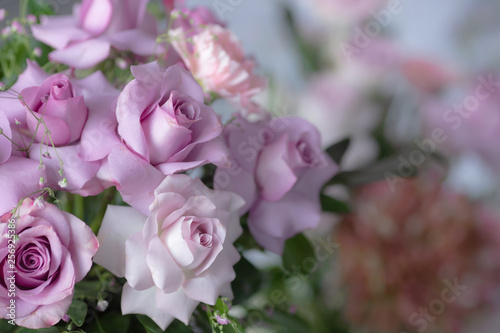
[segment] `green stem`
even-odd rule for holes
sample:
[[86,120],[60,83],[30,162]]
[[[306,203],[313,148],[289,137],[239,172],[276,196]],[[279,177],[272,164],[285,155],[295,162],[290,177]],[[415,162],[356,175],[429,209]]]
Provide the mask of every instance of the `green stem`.
[[27,15],[28,3],[29,0],[21,0],[20,5],[20,17],[25,18],[26,18]]
[[84,199],[83,197],[79,195],[75,195],[74,198],[74,204],[73,211],[75,216],[82,220],[84,220],[85,216],[85,210]]

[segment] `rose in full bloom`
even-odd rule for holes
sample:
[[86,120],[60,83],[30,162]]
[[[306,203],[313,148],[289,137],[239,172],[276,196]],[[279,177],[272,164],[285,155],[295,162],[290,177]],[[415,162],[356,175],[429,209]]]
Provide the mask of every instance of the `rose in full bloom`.
[[204,99],[202,89],[189,72],[177,64],[166,69],[155,62],[131,68],[135,78],[125,87],[119,97],[117,108],[118,132],[124,144],[115,148],[109,157],[110,176],[116,183],[125,201],[146,214],[155,189],[166,175],[190,169],[209,163],[224,166],[228,165],[227,148],[219,136],[222,131],[222,124],[212,108],[204,104]]
[[75,68],[89,68],[108,58],[112,47],[121,51],[129,51],[140,56],[148,56],[154,53],[157,35],[156,22],[146,9],[148,0],[83,0],[81,4],[75,5],[72,16],[59,16],[41,17],[41,24],[32,26],[33,35],[36,39],[56,49],[48,55],[51,61],[59,62]]
[[344,218],[333,233],[340,248],[338,261],[340,265],[339,273],[342,288],[348,290],[347,304],[345,310],[347,319],[359,327],[368,327],[375,332],[427,331],[457,332],[464,327],[464,320],[488,306],[490,294],[499,287],[500,268],[498,257],[500,253],[500,219],[498,215],[441,186],[436,179],[423,177],[416,179],[407,179],[393,188],[383,181],[366,186],[356,191],[354,198],[353,214]]
[[[8,319],[10,300],[8,296],[11,283],[9,271],[15,271],[15,321],[17,325],[35,329],[53,326],[64,317],[72,301],[75,283],[83,279],[92,266],[92,256],[96,253],[98,246],[98,241],[89,227],[82,221],[70,214],[59,210],[56,206],[36,200],[26,199],[23,203],[14,217],[10,213],[3,215],[0,219],[0,231],[2,235],[10,235],[0,239],[0,262],[1,266],[0,287],[0,317]],[[9,240],[15,236],[16,240],[14,249],[10,250]],[[9,222],[12,218],[15,222],[15,229],[9,228]],[[15,256],[15,264],[11,261]]]
[[334,175],[338,168],[331,158],[322,151],[320,136],[316,128],[308,122],[300,118],[286,117],[270,119],[252,123],[238,115],[225,129],[224,136],[229,147],[231,156],[231,168],[227,170],[217,169],[213,185],[218,189],[228,190],[239,194],[245,199],[246,205],[242,208],[241,213],[249,212],[248,224],[251,232],[259,244],[271,251],[281,254],[286,240],[307,229],[316,227],[320,220],[321,207],[319,201],[321,188]]
[[[67,181],[64,190],[83,195],[95,195],[112,184],[98,178],[98,174],[106,157],[119,140],[115,132],[117,124],[114,110],[118,93],[107,81],[102,72],[96,72],[86,78],[78,80],[70,78],[63,74],[48,75],[36,63],[28,61],[28,67],[10,91],[0,93],[2,100],[0,107],[0,122],[2,122],[2,112],[10,122],[10,134],[18,148],[27,149],[27,153],[14,148],[12,155],[26,157],[38,162],[42,160],[47,172],[44,184],[55,189],[63,189],[58,184],[64,176]],[[58,174],[61,167],[59,156],[62,161],[63,175]],[[0,144],[4,143],[4,139],[0,139]]]
[[98,235],[101,245],[94,261],[118,276],[127,278],[127,282],[123,290],[121,307],[124,314],[133,313],[145,314],[154,320],[163,330],[176,318],[187,324],[192,313],[199,302],[214,305],[219,295],[232,297],[230,283],[235,277],[233,266],[240,257],[233,243],[243,231],[239,223],[239,210],[243,204],[243,199],[231,192],[209,190],[199,179],[193,179],[185,175],[172,175],[167,177],[155,191],[155,198],[147,217],[130,207],[109,206]]
[[[239,40],[231,31],[220,24],[209,11],[201,9],[197,9],[190,12],[178,13],[179,20],[185,20],[180,23],[173,23],[179,27],[170,30],[171,43],[184,62],[187,68],[192,72],[194,76],[202,85],[205,91],[215,93],[229,100],[237,103],[250,113],[256,109],[251,102],[252,97],[265,89],[267,83],[265,79],[254,74],[255,62],[244,54]],[[189,19],[193,15],[192,24],[186,24],[185,16]]]

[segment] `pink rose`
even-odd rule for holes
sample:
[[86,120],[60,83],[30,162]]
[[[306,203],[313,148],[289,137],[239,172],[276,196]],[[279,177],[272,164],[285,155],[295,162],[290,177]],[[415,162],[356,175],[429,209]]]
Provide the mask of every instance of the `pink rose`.
[[[97,252],[98,242],[91,230],[85,223],[68,213],[61,211],[54,205],[42,202],[26,199],[19,210],[19,218],[14,218],[15,224],[9,224],[12,214],[3,215],[0,219],[0,233],[6,237],[0,237],[0,260],[2,267],[0,289],[0,316],[5,319],[10,319],[8,307],[11,303],[11,299],[15,299],[15,306],[16,324],[22,326],[36,329],[55,325],[66,313],[72,301],[75,283],[83,279],[92,266],[92,256]],[[10,287],[12,283],[10,271],[15,271],[15,298],[8,297]],[[17,238],[14,249],[10,250],[11,240],[15,235]],[[9,228],[9,225],[15,225],[14,229]],[[11,262],[15,256],[15,265]],[[9,230],[16,230],[14,234]]]
[[316,227],[320,220],[321,209],[319,200],[321,187],[334,175],[338,168],[330,158],[321,149],[320,135],[314,126],[300,118],[283,117],[251,123],[239,115],[234,121],[227,125],[224,133],[232,158],[230,170],[217,169],[214,180],[214,188],[227,190],[237,193],[245,199],[246,204],[241,210],[242,215],[249,210],[250,212],[248,221],[250,230],[257,242],[269,250],[278,253],[282,252],[285,240],[306,229]]
[[[46,185],[60,190],[58,183],[62,178],[59,172],[61,167],[58,155],[63,162],[64,176],[67,180],[65,190],[82,195],[95,195],[113,184],[99,179],[98,174],[106,157],[119,140],[115,132],[117,124],[114,110],[118,94],[100,71],[80,80],[71,79],[63,74],[48,75],[36,63],[28,61],[28,67],[10,91],[0,93],[0,98],[4,97],[0,106],[0,124],[2,120],[2,113],[6,116],[10,123],[12,137],[19,147],[28,150],[28,154],[15,150],[15,156],[28,157],[38,162],[41,159],[47,170]],[[42,118],[50,133],[51,141],[46,133],[44,124],[38,122]],[[30,146],[31,138],[35,139]],[[55,151],[52,146],[52,142],[56,147]],[[4,144],[4,140],[0,140],[0,144]]]
[[201,21],[205,25],[195,31],[196,25],[190,29],[184,24],[179,24],[179,27],[170,31],[171,43],[195,78],[201,83],[205,91],[215,93],[239,104],[250,112],[254,109],[250,101],[252,97],[265,89],[266,85],[266,80],[253,74],[254,61],[245,56],[239,41],[233,33],[216,22],[214,17],[207,14],[201,15],[199,10],[192,13],[194,22]]
[[[202,89],[189,72],[177,65],[165,69],[155,62],[144,65],[132,67],[132,72],[136,78],[127,85],[119,96],[117,108],[118,132],[126,146],[117,146],[109,157],[109,162],[111,177],[116,182],[124,200],[145,214],[153,196],[153,192],[166,175],[194,168],[209,163],[225,166],[228,164],[227,149],[219,136],[222,131],[222,124],[212,108],[204,104],[204,99]],[[138,187],[144,190],[138,193]]]
[[47,78],[38,86],[28,87],[22,90],[20,94],[23,98],[27,106],[26,111],[27,126],[31,133],[34,133],[37,142],[44,143],[50,146],[51,142],[45,132],[45,128],[39,125],[39,119],[42,117],[48,129],[51,133],[51,139],[55,146],[60,146],[72,143],[80,138],[84,126],[88,117],[88,110],[82,96],[77,96],[75,89],[69,79],[63,74],[56,74]]
[[187,324],[192,313],[200,302],[214,305],[219,295],[232,297],[230,282],[236,277],[232,266],[241,258],[233,244],[242,232],[238,211],[243,205],[242,199],[233,193],[208,189],[199,179],[193,179],[185,175],[172,175],[167,177],[155,191],[155,200],[151,205],[148,217],[129,207],[109,206],[98,236],[102,245],[94,260],[117,276],[127,278],[127,283],[124,287],[122,297],[122,312],[144,314],[152,318],[163,330],[176,318]]
[[154,53],[157,35],[156,22],[146,10],[147,0],[84,0],[81,4],[75,5],[72,16],[41,17],[41,24],[31,27],[35,38],[55,48],[49,55],[51,61],[59,62],[75,68],[91,68],[108,57],[112,46],[121,52],[126,50],[140,56],[147,56]]

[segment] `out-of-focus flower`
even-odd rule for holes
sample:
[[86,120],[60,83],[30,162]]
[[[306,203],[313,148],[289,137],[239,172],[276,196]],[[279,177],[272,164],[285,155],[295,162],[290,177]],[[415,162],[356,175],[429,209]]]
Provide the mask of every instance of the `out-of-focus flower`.
[[318,75],[312,79],[305,94],[301,95],[298,106],[298,115],[305,118],[317,127],[321,134],[324,146],[327,147],[346,138],[351,138],[350,147],[342,162],[342,169],[350,169],[359,167],[374,159],[379,151],[377,145],[371,134],[380,119],[380,111],[364,89],[356,85],[335,73]]
[[119,97],[117,106],[118,132],[126,146],[117,146],[109,157],[109,164],[112,177],[116,183],[125,201],[146,215],[150,200],[154,190],[166,175],[190,169],[209,163],[213,163],[224,167],[228,166],[228,151],[221,138],[222,124],[212,108],[204,104],[204,98],[202,89],[189,72],[177,64],[166,69],[155,62],[144,65],[132,67],[132,72],[135,77],[123,90]]
[[268,119],[252,123],[239,115],[225,127],[224,135],[230,150],[231,162],[231,170],[218,169],[215,175],[214,186],[219,189],[229,190],[242,196],[247,204],[242,208],[241,213],[250,212],[248,222],[250,230],[257,242],[270,251],[281,253],[286,240],[307,229],[316,227],[320,221],[321,210],[319,196],[322,186],[334,175],[338,168],[328,155],[322,151],[320,135],[315,127],[307,121],[300,118],[287,117]]
[[403,74],[408,80],[413,85],[418,89],[426,93],[438,93],[441,89],[454,82],[458,79],[458,74],[454,73],[450,70],[444,68],[433,62],[421,59],[410,59],[403,62],[401,70]]
[[[70,214],[60,210],[52,204],[37,205],[30,199],[26,199],[19,209],[19,217],[14,216],[14,224],[8,222],[13,217],[10,213],[0,217],[0,228],[1,234],[11,236],[0,238],[0,246],[3,250],[0,256],[2,267],[1,274],[0,317],[7,319],[10,312],[9,308],[12,298],[8,296],[11,283],[15,284],[15,321],[17,325],[35,329],[53,326],[64,317],[72,301],[75,283],[81,281],[90,269],[92,264],[92,257],[97,251],[99,244],[91,229],[82,221]],[[9,239],[17,238],[13,252],[9,251]],[[9,271],[16,271],[15,282],[10,278]],[[10,266],[11,259],[10,255],[15,255],[15,267]],[[14,225],[14,229],[9,229],[9,225]]]
[[40,57],[42,55],[42,51],[39,47],[35,47],[37,48],[34,48],[33,53],[35,56],[36,57]]
[[0,22],[4,20],[6,16],[7,13],[5,9],[4,8],[0,8]]
[[429,99],[421,105],[421,111],[424,118],[425,132],[430,134],[437,128],[444,131],[446,140],[439,145],[439,150],[449,153],[470,153],[479,154],[496,172],[500,173],[500,155],[498,149],[492,142],[497,142],[500,137],[500,114],[498,107],[500,100],[500,92],[495,75],[482,75],[473,88],[463,95],[459,101],[449,102],[435,98]]
[[165,8],[167,12],[170,12],[176,8],[185,6],[185,0],[163,0],[163,3]]
[[357,23],[365,19],[378,9],[388,2],[387,0],[312,0],[314,1],[307,1],[314,6],[319,16],[324,18],[325,21],[329,23],[340,20],[349,23]]
[[[215,93],[242,106],[247,111],[255,110],[251,105],[251,98],[265,89],[267,83],[265,79],[253,73],[255,64],[253,60],[244,55],[239,39],[228,29],[217,23],[215,16],[205,9],[198,9],[192,12],[193,18],[190,26],[184,20],[191,20],[191,13],[178,14],[184,21],[177,23],[178,28],[170,30],[171,43],[195,78],[201,83],[205,91]],[[182,18],[184,14],[186,18]]]
[[[33,36],[56,49],[48,55],[51,61],[59,62],[75,68],[89,68],[104,60],[109,56],[111,47],[121,51],[129,51],[140,56],[147,56],[153,54],[155,50],[157,33],[156,22],[146,9],[148,0],[85,0],[79,5],[75,5],[72,16],[41,17],[41,24],[32,26]],[[157,47],[155,51],[161,51],[161,47]]]
[[31,14],[28,14],[26,18],[29,23],[32,24],[33,24],[37,23],[37,19],[35,15]]
[[458,332],[464,318],[488,303],[487,296],[498,287],[500,267],[497,259],[500,252],[500,221],[481,207],[475,205],[466,199],[443,188],[433,179],[422,178],[400,182],[394,191],[384,182],[369,185],[356,192],[354,199],[354,213],[343,220],[335,231],[335,236],[340,246],[340,272],[343,286],[348,289],[346,316],[353,323],[383,332],[421,331],[434,326],[446,332]]
[[133,313],[145,314],[154,320],[163,330],[176,318],[187,324],[192,313],[200,301],[213,306],[220,295],[232,297],[230,282],[235,278],[233,267],[240,257],[233,244],[242,231],[239,221],[239,211],[244,201],[234,193],[210,190],[198,179],[193,179],[185,175],[172,175],[167,177],[155,191],[155,199],[150,208],[149,217],[144,216],[132,208],[109,206],[98,236],[102,244],[94,260],[118,276],[127,278],[127,282],[123,290],[121,307],[124,314]]
[[[117,124],[114,109],[118,94],[100,71],[80,80],[70,79],[63,74],[48,75],[34,62],[28,61],[27,69],[21,74],[11,90],[0,93],[1,100],[0,113],[5,115],[11,124],[13,140],[22,148],[34,138],[28,152],[31,159],[38,161],[48,152],[50,156],[60,157],[63,163],[64,175],[67,179],[65,190],[82,195],[95,195],[111,184],[97,179],[97,175],[105,159],[114,145],[119,144],[119,140],[115,132]],[[58,174],[61,167],[59,158],[42,159],[47,168],[47,185],[57,188],[62,176]],[[25,156],[16,149],[15,156]],[[19,99],[13,97],[14,92],[19,92]],[[5,143],[0,137],[0,144]],[[19,121],[20,125],[12,126]],[[39,119],[43,119],[43,123],[39,123]],[[45,132],[50,130],[50,136]],[[56,146],[55,151],[52,145]]]

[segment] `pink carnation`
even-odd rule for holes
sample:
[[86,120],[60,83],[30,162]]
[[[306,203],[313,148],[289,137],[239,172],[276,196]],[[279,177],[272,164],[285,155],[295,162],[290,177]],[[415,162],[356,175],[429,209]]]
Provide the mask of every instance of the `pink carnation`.
[[[255,65],[253,60],[245,56],[238,38],[230,31],[217,22],[214,16],[204,13],[202,17],[195,16],[195,25],[190,26],[179,23],[179,27],[170,31],[171,43],[195,78],[200,81],[205,91],[215,93],[232,101],[237,102],[245,109],[254,110],[250,101],[252,97],[265,89],[267,83],[265,79],[255,75],[253,71]],[[198,10],[195,14],[201,15]],[[199,26],[202,21],[204,26]]]

